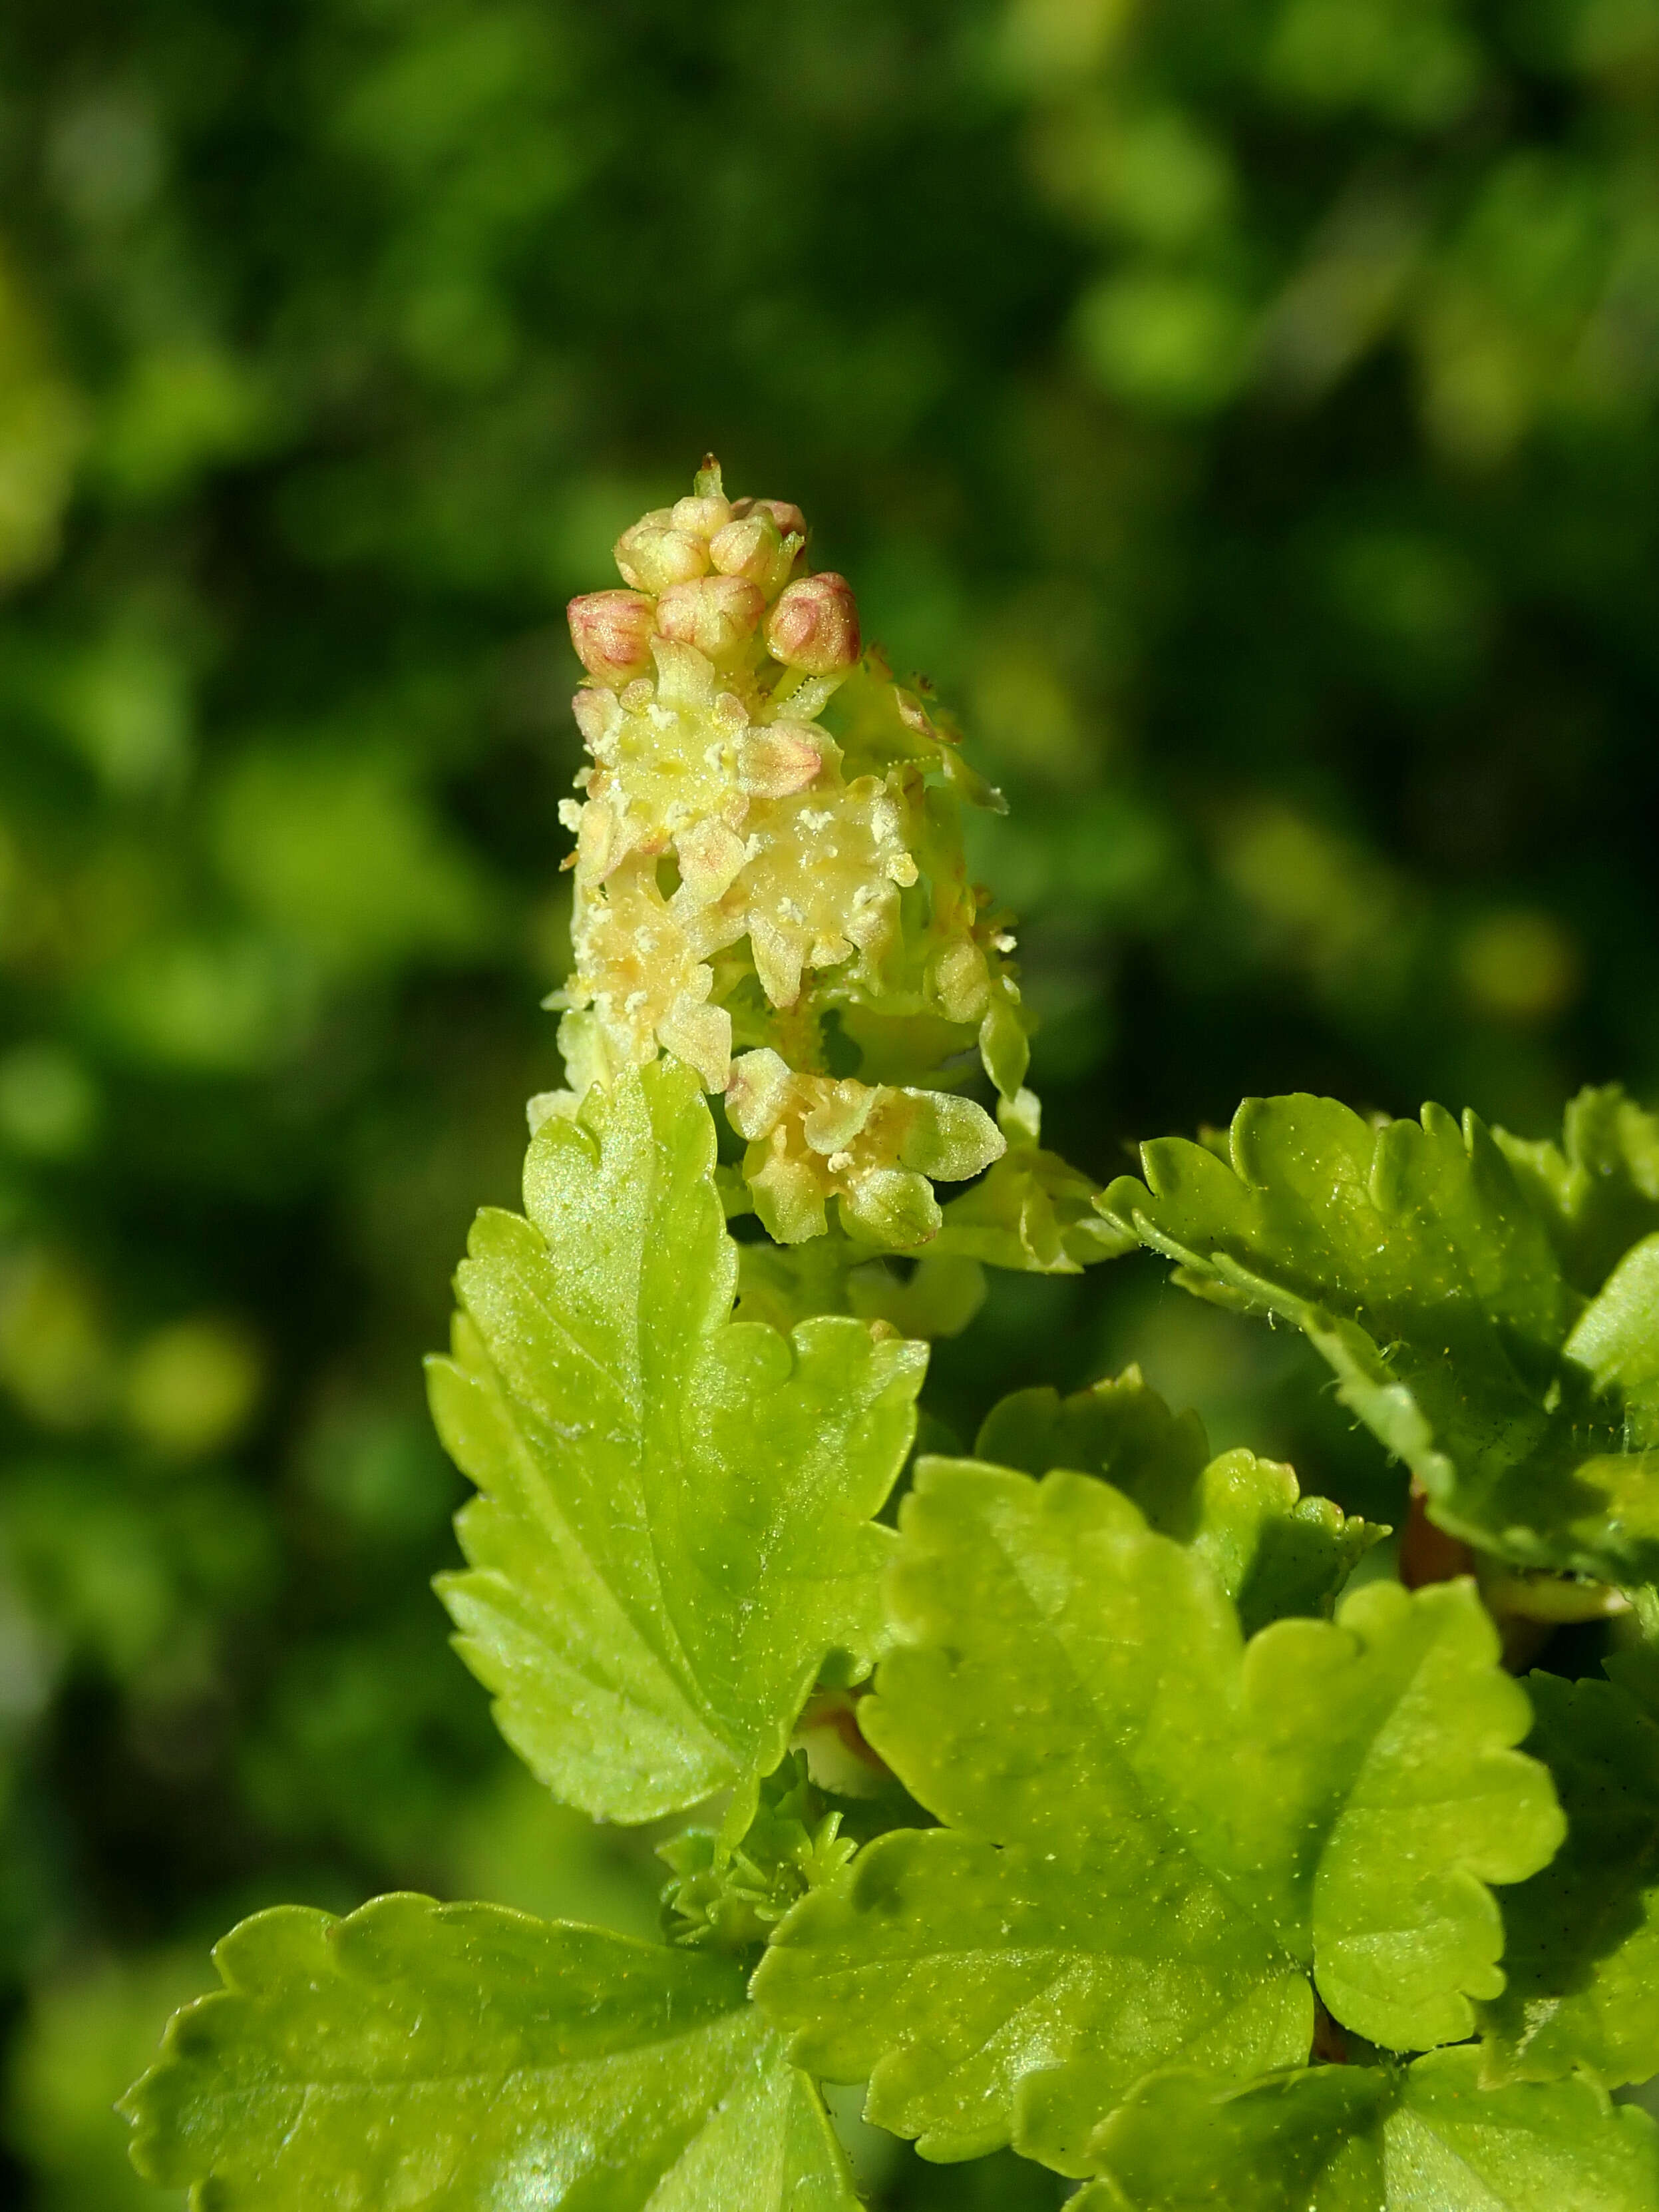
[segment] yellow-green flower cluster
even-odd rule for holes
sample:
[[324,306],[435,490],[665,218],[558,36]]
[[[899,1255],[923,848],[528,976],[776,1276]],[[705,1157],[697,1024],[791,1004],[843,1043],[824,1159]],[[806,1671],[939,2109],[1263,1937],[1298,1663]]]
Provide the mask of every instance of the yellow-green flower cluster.
[[575,833],[574,972],[557,1000],[570,1089],[532,1102],[533,1117],[571,1109],[590,1085],[669,1051],[694,1069],[749,1146],[743,1169],[755,1208],[772,1236],[792,1243],[824,1232],[832,1198],[849,1233],[876,1248],[910,1249],[930,1240],[941,1224],[932,1182],[970,1177],[1002,1154],[1005,1139],[982,1107],[949,1092],[974,1047],[1005,1098],[1019,1091],[1027,1054],[1007,923],[966,874],[959,807],[1001,802],[962,761],[957,738],[918,690],[899,686],[878,653],[862,651],[857,602],[845,578],[809,569],[804,517],[788,501],[726,498],[717,464],[707,461],[688,497],[642,517],[615,547],[623,585],[572,601],[570,632],[588,678],[572,705],[590,760],[560,816]]

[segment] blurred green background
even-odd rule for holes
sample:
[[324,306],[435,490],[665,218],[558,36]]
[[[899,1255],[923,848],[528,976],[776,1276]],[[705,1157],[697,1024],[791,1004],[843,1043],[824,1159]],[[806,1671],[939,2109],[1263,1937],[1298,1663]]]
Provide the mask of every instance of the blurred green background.
[[[1397,1113],[1431,1096],[1539,1133],[1583,1080],[1658,1090],[1659,0],[8,0],[0,34],[0,1999],[7,2056],[1,2199],[65,2212],[161,2205],[130,2175],[110,2106],[230,1918],[282,1898],[340,1908],[397,1885],[649,1925],[649,1853],[550,1808],[500,1747],[429,1592],[460,1486],[427,1435],[418,1375],[473,1208],[513,1197],[524,1096],[557,1079],[552,1022],[536,1006],[565,961],[556,807],[577,763],[561,601],[609,580],[609,539],[716,449],[733,488],[800,501],[898,665],[935,678],[1014,805],[975,858],[1019,910],[1049,1138],[1103,1176],[1135,1137],[1226,1118],[1241,1093],[1308,1086]],[[1339,1419],[1298,1347],[1194,1305],[1130,1261],[1078,1281],[1002,1279],[972,1340],[939,1353],[929,1405],[960,1435],[1007,1380],[1079,1381],[1132,1358],[1219,1435],[1294,1455],[1308,1483],[1390,1510],[1395,1479]],[[868,2169],[888,2206],[1051,2205],[1051,2178],[924,2170],[905,2153]]]

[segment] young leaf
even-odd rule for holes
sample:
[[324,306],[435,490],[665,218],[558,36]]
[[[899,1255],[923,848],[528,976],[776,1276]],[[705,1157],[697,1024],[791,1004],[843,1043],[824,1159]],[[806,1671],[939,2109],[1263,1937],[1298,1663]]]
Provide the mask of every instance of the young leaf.
[[1544,1221],[1519,1188],[1504,1154],[1473,1115],[1461,1127],[1439,1109],[1376,1127],[1333,1101],[1301,1096],[1245,1102],[1233,1121],[1227,1160],[1204,1146],[1167,1139],[1142,1147],[1147,1184],[1120,1177],[1099,1201],[1108,1216],[1182,1264],[1186,1285],[1248,1310],[1283,1316],[1301,1327],[1338,1375],[1340,1395],[1420,1479],[1440,1526],[1523,1565],[1577,1571],[1603,1580],[1644,1580],[1659,1572],[1659,1450],[1614,1389],[1600,1385],[1571,1332],[1595,1326],[1558,1264]]
[[1197,1524],[1189,1541],[1209,1563],[1237,1605],[1246,1637],[1274,1620],[1296,1615],[1324,1616],[1361,1555],[1389,1534],[1388,1528],[1344,1514],[1329,1498],[1301,1496],[1293,1468],[1238,1447],[1212,1460],[1204,1469],[1197,1497]]
[[1103,2178],[1071,2201],[1075,2212],[1653,2212],[1659,2204],[1659,2131],[1644,2112],[1613,2106],[1603,2091],[1584,2078],[1549,2087],[1480,2087],[1477,2052],[1462,2049],[1433,2052],[1405,2069],[1327,2065],[1234,2088],[1186,2070],[1152,2076],[1103,2124],[1091,2148]]
[[1331,2066],[1279,2073],[1238,2087],[1190,2069],[1172,2069],[1147,2077],[1120,2104],[1093,2136],[1087,2154],[1101,2178],[1072,2200],[1072,2212],[1209,2212],[1219,2204],[1238,2212],[1381,2212],[1385,2203],[1376,2133],[1395,2105],[1399,2087],[1392,2069],[1378,2066]]
[[857,2212],[845,2166],[815,2093],[744,1997],[741,1972],[728,1960],[640,1943],[596,1929],[542,1923],[500,1908],[394,1894],[342,1919],[294,1906],[264,1911],[232,1931],[214,1954],[227,1986],[175,2016],[157,2063],[124,2100],[139,2171],[220,2212],[314,2212],[321,2205],[488,2212],[508,2204],[617,2212]]
[[740,1953],[760,1947],[797,1898],[833,1877],[851,1858],[857,1844],[841,1834],[842,1811],[828,1808],[810,1778],[807,1754],[798,1749],[760,1787],[759,1808],[742,1838],[734,1843],[716,1830],[691,1825],[657,1850],[672,1876],[661,1894],[664,1924],[676,1942]]
[[1605,1680],[1568,1682],[1538,1673],[1529,1678],[1535,1721],[1529,1747],[1549,1765],[1569,1823],[1566,1843],[1553,1863],[1505,1897],[1506,1988],[1483,2009],[1488,2073],[1501,2079],[1550,2080],[1583,2066],[1612,2087],[1659,2073],[1659,1727],[1623,1689]]
[[1146,1385],[1138,1366],[1132,1365],[1116,1379],[1105,1379],[1063,1398],[1050,1386],[1022,1389],[1002,1400],[986,1417],[976,1440],[975,1452],[982,1461],[1039,1476],[1058,1467],[1098,1473],[1134,1500],[1154,1528],[1184,1539],[1194,1526],[1194,1498],[1210,1454],[1203,1425],[1195,1411],[1174,1415],[1162,1397]]
[[457,1522],[471,1570],[440,1580],[466,1661],[493,1692],[502,1731],[535,1772],[562,1798],[604,1818],[646,1820],[771,1770],[826,1652],[839,1649],[866,1662],[878,1633],[877,1571],[893,1540],[868,1518],[882,1503],[908,1449],[925,1352],[840,1315],[804,1321],[787,1340],[769,1326],[730,1320],[736,1266],[713,1184],[713,1125],[689,1071],[667,1062],[590,1092],[578,1120],[549,1119],[531,1143],[524,1178],[527,1216],[481,1213],[457,1280],[462,1305],[452,1358],[431,1362],[433,1413],[451,1455],[481,1491]]
[[1638,1243],[1620,1260],[1569,1335],[1566,1346],[1568,1356],[1588,1372],[1600,1392],[1616,1397],[1625,1413],[1624,1442],[1635,1451],[1659,1445],[1659,1232]]
[[1622,1253],[1644,1237],[1659,1231],[1659,1119],[1634,1104],[1617,1085],[1583,1090],[1566,1108],[1562,1145],[1523,1140],[1497,1128],[1492,1133],[1519,1184],[1543,1219],[1568,1280],[1587,1296],[1595,1293]]
[[1120,1376],[1062,1399],[1052,1389],[1027,1389],[1005,1399],[986,1417],[975,1447],[980,1459],[1037,1474],[1064,1466],[1099,1473],[1136,1503],[1153,1528],[1193,1546],[1210,1563],[1238,1608],[1246,1635],[1275,1619],[1297,1613],[1323,1614],[1359,1557],[1389,1532],[1357,1517],[1347,1517],[1329,1499],[1301,1497],[1293,1469],[1239,1449],[1211,1459],[1202,1425],[1192,1412],[1176,1418],[1132,1365]]
[[[1498,1993],[1501,1925],[1486,1883],[1518,1881],[1546,1862],[1562,1832],[1547,1771],[1512,1748],[1530,1724],[1523,1692],[1497,1667],[1497,1638],[1470,1585],[1371,1585],[1347,1601],[1336,1622],[1282,1620],[1244,1645],[1234,1609],[1202,1556],[1153,1531],[1127,1498],[1091,1477],[1060,1471],[1042,1481],[972,1462],[925,1461],[906,1504],[888,1594],[897,1640],[861,1713],[866,1734],[913,1795],[946,1825],[879,1838],[838,1882],[804,1899],[781,1927],[753,1985],[762,2007],[796,2033],[800,2062],[835,2080],[871,2079],[869,2116],[940,2158],[969,2157],[1007,2142],[1070,2173],[1103,2107],[1151,2070],[1178,2062],[1236,2076],[1305,2059],[1314,2026],[1310,1969],[1333,2013],[1371,2039],[1411,2050],[1469,2034],[1473,1998]],[[1014,2092],[1034,2072],[1018,2122]]]

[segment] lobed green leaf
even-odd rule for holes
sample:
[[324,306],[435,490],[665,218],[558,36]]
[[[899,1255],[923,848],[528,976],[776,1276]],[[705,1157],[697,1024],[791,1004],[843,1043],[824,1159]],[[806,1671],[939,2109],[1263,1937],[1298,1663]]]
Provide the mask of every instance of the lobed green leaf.
[[1549,2087],[1481,2087],[1474,2051],[1438,2051],[1405,2068],[1326,2065],[1234,2088],[1190,2071],[1152,2076],[1104,2123],[1091,2147],[1102,2178],[1072,2200],[1079,2212],[1652,2212],[1659,2203],[1659,2131],[1644,2112],[1613,2106],[1603,2091],[1583,2078]]
[[1094,1479],[1063,1470],[1041,1481],[975,1462],[923,1461],[902,1514],[900,1554],[888,1581],[896,1640],[860,1713],[867,1736],[942,1828],[892,1834],[868,1846],[841,1880],[804,1900],[781,1927],[754,1984],[763,2008],[795,2032],[800,2063],[836,2080],[870,2079],[869,2116],[941,2159],[972,2156],[1006,2142],[1070,2173],[1102,2109],[1153,2069],[1178,2063],[1235,2076],[1305,2061],[1314,2029],[1311,1972],[1327,2004],[1350,2028],[1394,2048],[1419,2049],[1473,2032],[1473,2001],[1500,1991],[1501,1922],[1487,1884],[1524,1880],[1560,1841],[1561,1822],[1546,1770],[1514,1748],[1530,1724],[1524,1692],[1499,1668],[1496,1633],[1468,1583],[1417,1592],[1377,1583],[1352,1595],[1335,1622],[1285,1620],[1244,1644],[1235,1608],[1203,1554],[1152,1530],[1130,1499]]
[[1505,1152],[1478,1121],[1426,1106],[1421,1120],[1371,1124],[1333,1101],[1298,1096],[1244,1102],[1234,1121],[1225,1159],[1210,1146],[1168,1139],[1142,1147],[1145,1182],[1120,1177],[1099,1201],[1108,1217],[1178,1262],[1186,1285],[1248,1310],[1285,1316],[1304,1330],[1336,1373],[1340,1395],[1418,1477],[1440,1526],[1523,1565],[1573,1571],[1614,1581],[1648,1580],[1659,1571],[1659,1443],[1651,1407],[1607,1345],[1659,1327],[1656,1279],[1612,1277],[1589,1306],[1561,1270],[1547,1220],[1521,1188]]
[[1190,1411],[1177,1419],[1133,1365],[1122,1375],[1062,1399],[1051,1388],[1024,1389],[999,1402],[983,1424],[975,1447],[979,1459],[1037,1474],[1064,1466],[1100,1474],[1136,1503],[1152,1528],[1192,1547],[1208,1560],[1238,1606],[1246,1634],[1286,1614],[1324,1614],[1359,1557],[1389,1531],[1342,1512],[1330,1499],[1301,1496],[1293,1469],[1238,1448],[1212,1459],[1202,1425]]
[[1583,1090],[1565,1109],[1562,1143],[1523,1140],[1497,1128],[1492,1133],[1520,1187],[1544,1222],[1565,1277],[1582,1293],[1593,1296],[1619,1259],[1634,1243],[1659,1231],[1659,1118],[1637,1106],[1617,1085]]
[[1529,1747],[1551,1768],[1568,1823],[1566,1841],[1554,1861],[1505,1897],[1506,1987],[1482,2009],[1487,2074],[1497,2078],[1546,2081],[1585,2067],[1612,2087],[1659,2073],[1659,1726],[1623,1688],[1608,1681],[1568,1681],[1538,1673],[1529,1678],[1535,1723]]
[[1597,1390],[1623,1410],[1623,1443],[1632,1457],[1646,1452],[1659,1461],[1659,1232],[1636,1243],[1620,1259],[1569,1334],[1565,1348],[1569,1358],[1590,1376]]
[[842,1651],[854,1674],[869,1663],[880,1634],[878,1575],[893,1539],[872,1522],[908,1452],[926,1350],[836,1314],[802,1321],[791,1334],[731,1317],[736,1263],[714,1186],[712,1121],[690,1073],[669,1061],[590,1092],[578,1121],[548,1120],[532,1142],[525,1171],[526,1216],[481,1213],[457,1279],[461,1304],[451,1358],[431,1362],[432,1405],[446,1446],[481,1492],[457,1521],[469,1570],[439,1580],[464,1658],[494,1695],[499,1725],[536,1774],[563,1799],[609,1819],[645,1821],[771,1771],[826,1655]]
[[214,1954],[226,1986],[175,2016],[157,2063],[124,2100],[139,2171],[215,2212],[310,2212],[373,2207],[377,2212],[492,2212],[511,2204],[580,2212],[857,2212],[844,2162],[816,2094],[744,1996],[742,1974],[731,1962],[477,1905],[441,1905],[413,1895],[380,1898],[343,1920],[294,1906],[260,1913],[227,1936]]

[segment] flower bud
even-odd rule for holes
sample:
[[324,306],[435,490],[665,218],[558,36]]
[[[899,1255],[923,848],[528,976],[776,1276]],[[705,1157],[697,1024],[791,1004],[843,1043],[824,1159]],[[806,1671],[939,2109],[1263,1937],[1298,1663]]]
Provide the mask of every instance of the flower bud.
[[736,658],[754,635],[765,608],[765,598],[759,586],[740,576],[714,575],[674,586],[663,592],[655,611],[659,634],[675,642],[692,646],[717,665]]
[[596,681],[612,686],[621,685],[651,665],[650,646],[656,614],[651,599],[638,591],[612,589],[581,595],[570,600],[566,611],[572,643],[581,664]]
[[860,633],[856,600],[847,580],[832,571],[798,580],[785,589],[774,606],[766,626],[766,641],[772,655],[785,665],[814,676],[832,675],[851,667],[860,657]]
[[710,551],[714,568],[722,574],[742,576],[756,584],[769,599],[784,586],[794,562],[794,553],[785,546],[770,515],[756,514],[730,521],[711,541]]
[[806,518],[799,507],[791,502],[764,498],[745,497],[732,503],[731,511],[733,517],[742,519],[762,513],[772,520],[783,538],[794,534],[804,538],[807,533]]
[[708,495],[683,497],[675,503],[670,512],[671,527],[693,538],[706,541],[722,529],[731,519],[730,503],[717,491]]
[[645,592],[659,592],[677,583],[692,580],[705,574],[709,565],[706,546],[702,540],[671,526],[672,509],[654,510],[622,533],[613,548],[617,567],[627,582]]

